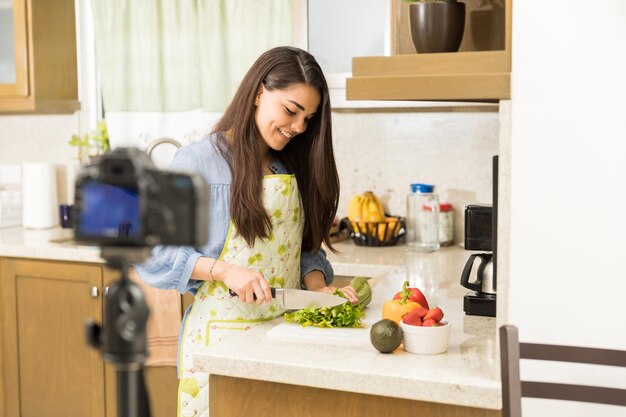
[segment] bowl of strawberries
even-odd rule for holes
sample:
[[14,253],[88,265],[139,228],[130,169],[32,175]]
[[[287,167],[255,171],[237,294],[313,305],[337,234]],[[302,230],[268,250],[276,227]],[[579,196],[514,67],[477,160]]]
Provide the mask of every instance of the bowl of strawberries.
[[451,328],[450,322],[443,320],[443,311],[438,307],[430,309],[423,307],[419,307],[404,315],[401,320],[400,325],[403,332],[403,347],[405,351],[418,354],[437,354],[447,352]]

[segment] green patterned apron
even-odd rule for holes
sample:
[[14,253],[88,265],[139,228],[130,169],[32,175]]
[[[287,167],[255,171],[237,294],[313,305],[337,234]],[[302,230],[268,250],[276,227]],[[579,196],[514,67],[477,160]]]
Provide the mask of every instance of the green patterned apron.
[[[194,303],[185,323],[180,351],[180,379],[178,395],[178,417],[208,417],[208,374],[193,369],[193,354],[196,349],[216,342],[235,331],[242,331],[283,314],[284,310],[276,301],[259,305],[240,302],[238,298],[230,296],[227,286],[219,281],[205,281],[195,295]],[[300,197],[295,176],[285,174],[264,176],[263,181],[263,204],[270,216],[272,224],[272,232],[268,239],[256,239],[252,247],[239,235],[231,221],[225,245],[219,259],[223,261],[259,271],[267,280],[272,287],[285,288],[300,288],[300,256],[303,227],[303,220]]]

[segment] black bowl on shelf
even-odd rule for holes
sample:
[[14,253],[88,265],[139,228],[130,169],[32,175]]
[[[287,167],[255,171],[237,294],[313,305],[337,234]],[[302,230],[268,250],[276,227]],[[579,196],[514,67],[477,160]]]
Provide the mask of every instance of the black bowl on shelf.
[[406,221],[404,217],[393,216],[397,221],[367,222],[362,221],[356,222],[351,221],[347,218],[343,218],[341,222],[350,232],[350,237],[357,245],[362,246],[376,247],[393,246],[406,234]]

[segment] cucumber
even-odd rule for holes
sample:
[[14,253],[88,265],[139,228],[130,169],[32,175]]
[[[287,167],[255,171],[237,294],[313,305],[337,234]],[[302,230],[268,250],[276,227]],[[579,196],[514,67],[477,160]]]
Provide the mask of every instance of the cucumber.
[[372,291],[367,279],[363,277],[357,276],[351,280],[350,285],[356,290],[359,301],[358,302],[358,307],[362,309],[366,307],[370,303],[372,296]]

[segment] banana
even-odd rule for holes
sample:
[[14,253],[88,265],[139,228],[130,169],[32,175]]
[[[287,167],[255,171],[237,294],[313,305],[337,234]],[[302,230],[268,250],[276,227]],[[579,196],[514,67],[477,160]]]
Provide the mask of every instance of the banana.
[[377,196],[373,192],[369,191],[363,194],[363,198],[364,202],[362,206],[362,214],[365,221],[372,222],[379,222],[384,221],[385,216],[384,214],[384,210],[381,203]]
[[363,199],[362,195],[354,195],[350,200],[348,206],[348,219],[351,221],[359,221],[361,218],[361,211],[362,199]]
[[385,221],[385,215],[382,203],[378,197],[372,191],[367,191],[362,194],[353,196],[350,200],[348,206],[348,218],[354,231],[364,233],[375,235],[377,225],[372,223],[379,223]]

